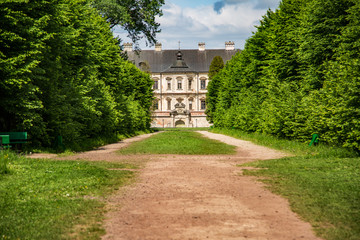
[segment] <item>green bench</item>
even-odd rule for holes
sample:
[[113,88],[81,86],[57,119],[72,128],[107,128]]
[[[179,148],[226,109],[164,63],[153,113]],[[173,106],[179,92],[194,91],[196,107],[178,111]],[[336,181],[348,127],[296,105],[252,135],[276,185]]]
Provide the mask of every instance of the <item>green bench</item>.
[[11,147],[10,143],[10,139],[9,135],[0,135],[0,149],[9,148]]
[[27,132],[0,132],[0,144],[1,148],[9,148],[14,144],[22,144],[27,143]]

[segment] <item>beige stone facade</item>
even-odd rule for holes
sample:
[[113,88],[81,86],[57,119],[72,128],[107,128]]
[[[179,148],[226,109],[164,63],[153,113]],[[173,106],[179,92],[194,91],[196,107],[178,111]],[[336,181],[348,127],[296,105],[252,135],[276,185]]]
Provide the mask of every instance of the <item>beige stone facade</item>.
[[206,73],[199,74],[199,73],[177,73],[173,73],[153,74],[152,77],[154,80],[154,89],[156,101],[153,116],[154,116],[153,127],[208,127],[210,125],[206,119],[205,111],[206,105],[205,101],[207,92],[206,88],[209,81]]
[[235,50],[233,42],[226,42],[226,49],[210,50],[205,50],[205,43],[199,43],[199,49],[193,50],[162,50],[161,44],[157,44],[154,51],[149,50],[141,51],[138,55],[131,50],[131,44],[124,45],[130,60],[141,69],[144,66],[150,69],[152,79],[155,81],[153,86],[155,98],[154,106],[152,127],[164,128],[181,127],[209,127],[210,123],[207,121],[205,112],[206,106],[206,97],[208,82],[209,84],[208,71],[213,57],[221,56],[225,62],[240,50]]

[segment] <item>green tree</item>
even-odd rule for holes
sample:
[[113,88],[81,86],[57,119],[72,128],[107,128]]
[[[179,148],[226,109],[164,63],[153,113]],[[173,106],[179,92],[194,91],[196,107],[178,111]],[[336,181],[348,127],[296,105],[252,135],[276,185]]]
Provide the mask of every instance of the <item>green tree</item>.
[[121,58],[117,40],[113,38],[109,25],[92,6],[89,0],[36,0],[0,3],[0,77],[0,125],[2,131],[15,131],[19,130],[28,131],[33,145],[50,147],[58,135],[63,136],[68,145],[75,147],[90,138],[112,137],[122,133],[134,133],[134,131],[147,129],[150,124],[150,107],[152,99],[151,80],[149,75],[141,72],[132,64]]
[[294,123],[297,110],[297,102],[301,101],[302,95],[299,89],[299,84],[301,77],[299,73],[299,62],[296,50],[299,48],[297,41],[298,37],[298,30],[300,23],[300,16],[304,6],[307,1],[301,0],[284,0],[280,3],[279,7],[272,16],[271,21],[267,27],[266,34],[267,62],[263,69],[263,74],[262,81],[267,84],[264,85],[266,93],[260,112],[261,121],[258,130],[282,137],[291,137],[294,133],[293,123]]
[[[360,108],[360,98],[359,94],[360,90],[360,23],[360,3],[352,0],[353,4],[346,12],[346,18],[347,24],[341,28],[341,35],[338,39],[338,47],[335,51],[334,56],[334,60],[330,61],[326,66],[324,86],[316,96],[318,100],[317,105],[323,109],[321,117],[321,121],[322,125],[316,123],[317,130],[320,130],[322,137],[328,142],[334,144],[341,144],[346,147],[354,148],[360,151]],[[313,111],[312,114],[319,118],[320,113]]]
[[156,44],[156,34],[160,32],[159,28],[160,24],[156,22],[156,16],[162,16],[161,6],[164,4],[164,0],[94,0],[93,3],[96,8],[101,12],[110,24],[111,29],[112,28],[119,25],[125,29],[129,34],[129,36],[135,43],[144,36],[150,44]]
[[328,61],[334,60],[334,52],[337,48],[339,44],[337,40],[341,33],[341,28],[347,25],[348,22],[346,18],[347,10],[353,5],[352,0],[335,0],[331,1],[325,0],[310,0],[301,13],[300,26],[298,30],[298,35],[299,37],[297,41],[299,43],[298,54],[301,65],[301,69],[303,81],[302,85],[305,91],[310,91],[314,89],[321,89],[324,81],[324,75],[325,67]]
[[206,100],[206,110],[205,112],[207,116],[208,121],[213,122],[212,119],[212,113],[215,112],[216,102],[220,82],[220,79],[216,78],[216,74],[221,71],[224,67],[224,62],[221,56],[215,56],[212,61],[209,68],[209,74],[208,74],[210,82],[209,83],[207,89],[208,90]]
[[319,133],[323,142],[354,148],[360,150],[359,110],[360,100],[358,93],[360,89],[359,48],[359,21],[360,5],[358,1],[352,0],[336,0],[332,1],[322,0],[283,0],[275,12],[268,11],[261,21],[259,26],[253,36],[247,40],[244,50],[227,63],[224,68],[216,76],[220,83],[215,101],[216,107],[212,115],[215,126],[234,127],[247,131],[254,131],[263,132],[281,137],[299,139],[307,142],[313,133]]
[[[41,52],[44,47],[44,41],[50,37],[43,31],[42,26],[49,20],[47,15],[35,18],[26,14],[22,11],[25,4],[18,1],[6,1],[0,4],[0,130],[12,129],[21,131],[34,125],[41,117],[37,111],[43,107],[37,94],[41,90],[31,81],[41,70],[38,66],[41,60]],[[37,5],[33,3],[30,5]]]

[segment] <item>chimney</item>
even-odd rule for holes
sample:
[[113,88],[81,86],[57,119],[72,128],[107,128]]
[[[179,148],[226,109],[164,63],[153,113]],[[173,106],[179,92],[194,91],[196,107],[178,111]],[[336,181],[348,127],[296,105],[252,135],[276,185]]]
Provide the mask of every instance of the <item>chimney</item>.
[[156,43],[155,46],[155,51],[158,51],[156,52],[161,51],[162,51],[162,44],[160,43]]
[[124,51],[131,52],[133,51],[133,44],[131,43],[124,43],[123,48],[124,46]]
[[199,44],[198,42],[199,51],[205,51],[205,43],[204,42],[200,42]]
[[228,41],[230,42],[225,42],[225,50],[235,50],[235,43],[232,41]]

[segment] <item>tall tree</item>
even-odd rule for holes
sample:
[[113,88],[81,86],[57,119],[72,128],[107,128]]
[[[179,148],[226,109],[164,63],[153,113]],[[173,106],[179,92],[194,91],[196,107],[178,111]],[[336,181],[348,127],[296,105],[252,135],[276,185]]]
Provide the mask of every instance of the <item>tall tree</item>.
[[156,44],[156,34],[160,32],[159,28],[160,24],[156,22],[156,16],[162,16],[161,6],[164,4],[164,0],[94,0],[93,3],[94,5],[101,13],[107,20],[110,24],[111,29],[112,28],[119,25],[125,29],[129,34],[129,36],[135,44],[141,38],[145,37],[148,43],[152,44]]
[[319,118],[321,113],[322,122],[324,126],[317,124],[317,129],[320,129],[322,137],[328,142],[334,144],[342,143],[345,147],[351,147],[360,150],[360,94],[359,96],[360,88],[360,21],[360,2],[354,0],[352,5],[346,12],[345,20],[349,22],[340,29],[341,33],[337,40],[339,45],[334,54],[334,60],[330,61],[326,66],[324,85],[317,97],[317,107],[324,110],[319,113],[318,111],[313,111],[313,116]]
[[212,61],[209,68],[209,74],[208,74],[210,82],[209,83],[207,89],[208,90],[206,100],[206,110],[205,112],[207,116],[208,121],[212,123],[213,121],[212,117],[212,113],[215,112],[216,102],[220,81],[220,79],[216,78],[216,74],[221,71],[224,67],[224,62],[221,56],[215,56]]
[[[0,4],[0,132],[8,129],[19,130],[23,130],[33,126],[40,116],[37,110],[42,109],[42,104],[37,95],[40,90],[31,80],[41,71],[38,66],[42,58],[41,52],[44,47],[44,42],[49,36],[42,29],[48,20],[48,15],[46,14],[40,17],[34,17],[23,12],[25,3],[18,1],[8,0]],[[29,3],[27,7],[39,5],[39,3]]]
[[91,5],[89,0],[36,0],[32,1],[0,2],[0,131],[28,131],[33,145],[50,147],[58,135],[62,135],[68,144],[74,147],[87,138],[113,137],[120,133],[133,133],[138,130],[146,130],[150,124],[150,107],[152,100],[151,79],[149,75],[143,73],[132,64],[120,57],[120,49],[107,23]]
[[292,135],[293,128],[285,126],[293,123],[296,115],[297,107],[297,102],[301,100],[301,95],[299,91],[299,81],[300,77],[298,56],[296,51],[299,45],[296,41],[298,38],[298,30],[300,23],[300,16],[303,8],[309,0],[283,0],[273,15],[269,24],[266,32],[268,60],[263,72],[264,74],[262,80],[265,84],[266,93],[266,98],[262,104],[261,113],[261,119],[259,128],[264,132],[274,134],[283,137],[288,137]]
[[300,26],[298,30],[298,35],[299,37],[297,41],[299,43],[298,54],[301,66],[304,90],[309,91],[321,88],[324,81],[324,72],[327,62],[334,59],[334,52],[337,48],[339,44],[337,40],[340,34],[341,28],[346,25],[348,21],[346,20],[347,10],[353,5],[352,0],[310,0],[301,13]]

